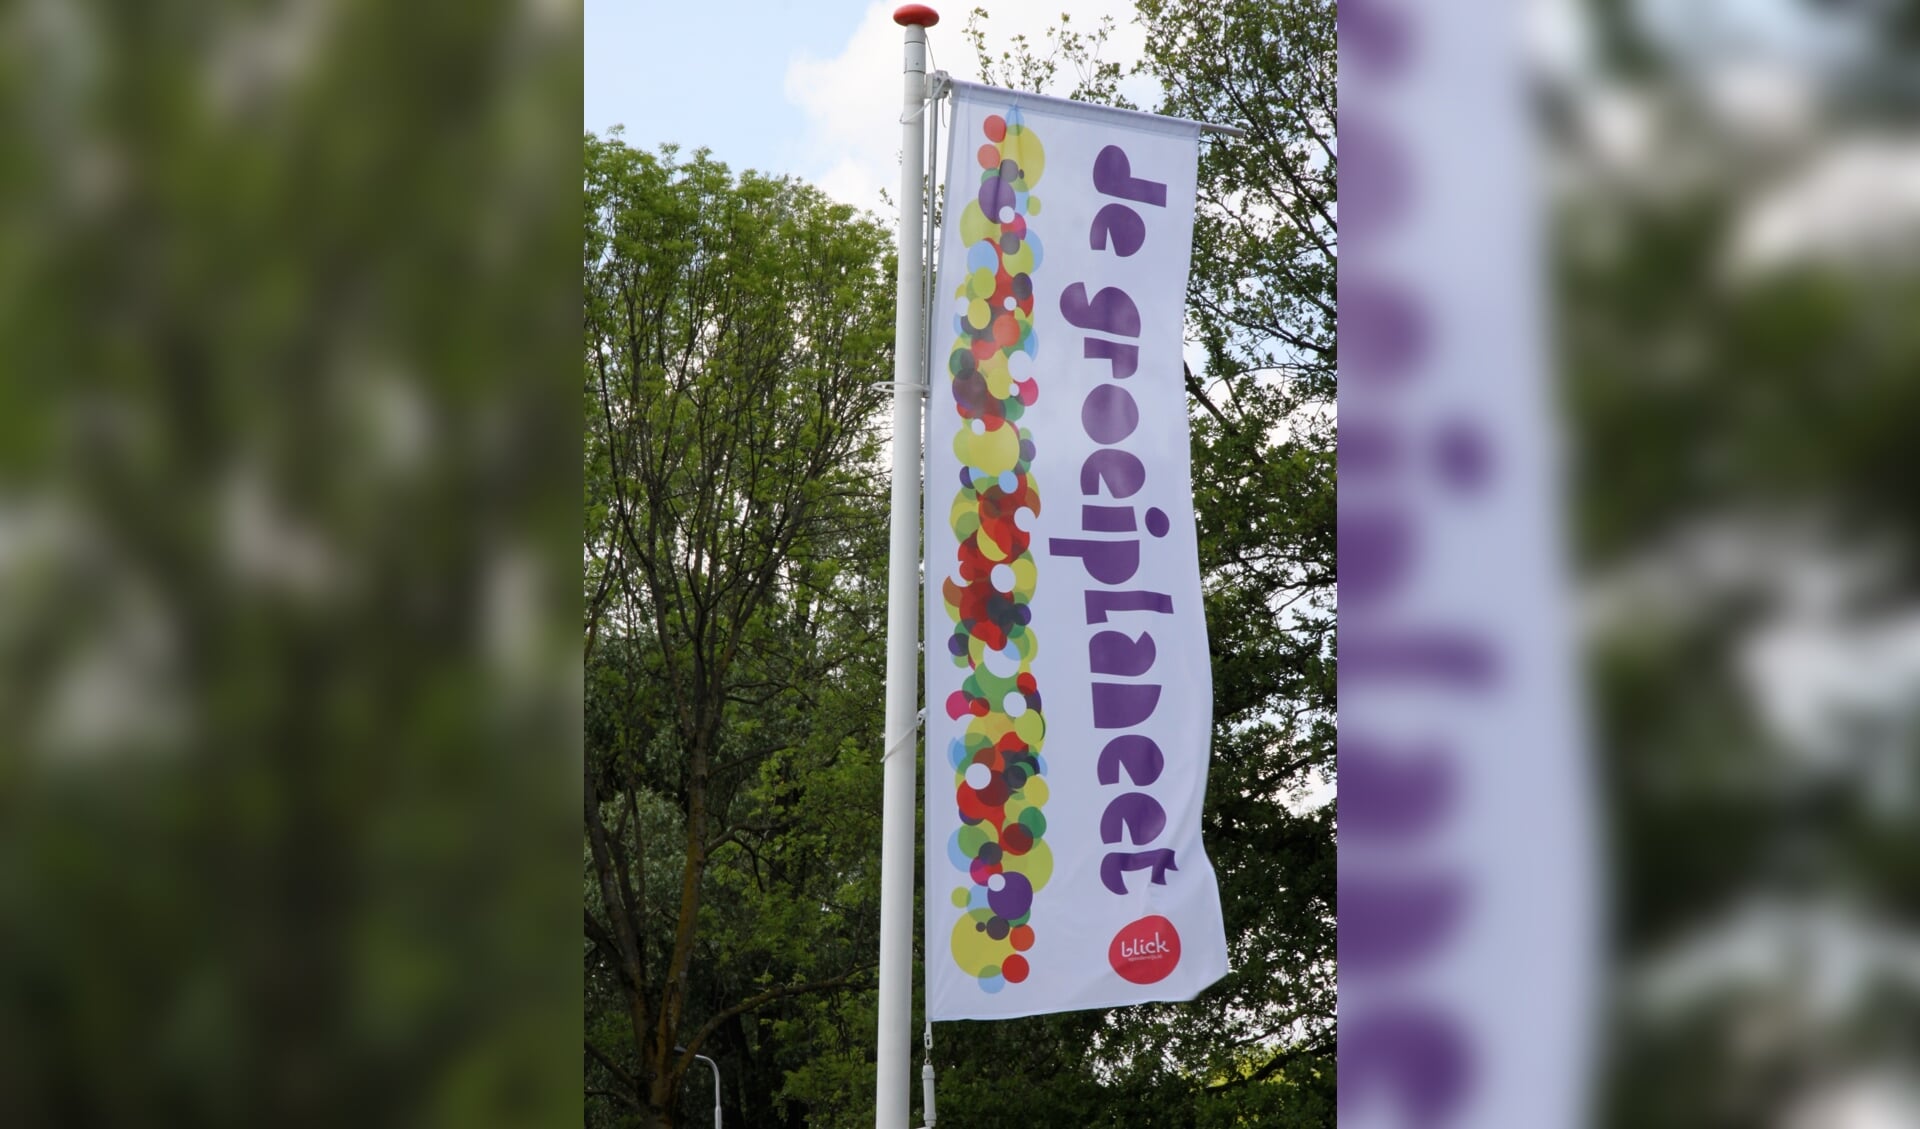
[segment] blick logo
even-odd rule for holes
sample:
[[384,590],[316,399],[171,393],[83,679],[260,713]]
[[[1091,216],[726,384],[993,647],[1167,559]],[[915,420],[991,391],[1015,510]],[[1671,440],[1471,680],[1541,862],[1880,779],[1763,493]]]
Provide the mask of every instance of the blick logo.
[[1180,960],[1180,943],[1177,931],[1170,920],[1161,915],[1152,915],[1137,920],[1123,927],[1115,936],[1109,948],[1109,962],[1118,975],[1132,983],[1149,984],[1162,980],[1174,970]]

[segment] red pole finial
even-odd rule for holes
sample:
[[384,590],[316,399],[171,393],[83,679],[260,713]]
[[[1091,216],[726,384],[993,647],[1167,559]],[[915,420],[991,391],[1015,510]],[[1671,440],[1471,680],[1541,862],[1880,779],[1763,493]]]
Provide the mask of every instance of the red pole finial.
[[922,4],[905,4],[895,10],[893,18],[896,23],[903,26],[931,27],[938,23],[939,15],[932,7]]

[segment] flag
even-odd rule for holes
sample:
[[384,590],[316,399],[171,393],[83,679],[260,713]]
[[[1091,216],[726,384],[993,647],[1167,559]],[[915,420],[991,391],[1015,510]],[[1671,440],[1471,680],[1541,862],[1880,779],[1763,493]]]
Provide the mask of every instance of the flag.
[[955,82],[943,222],[931,310],[926,488],[926,976],[930,1019],[997,1018],[1191,998],[1227,971],[1218,889],[1199,834],[1211,734],[1211,680],[1198,565],[1182,350],[1183,304],[1190,261],[1199,131],[1198,123]]

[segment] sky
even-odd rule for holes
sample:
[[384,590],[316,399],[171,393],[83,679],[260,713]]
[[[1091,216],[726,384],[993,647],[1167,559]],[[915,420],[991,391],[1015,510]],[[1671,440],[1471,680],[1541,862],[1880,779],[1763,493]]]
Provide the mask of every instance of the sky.
[[[597,135],[621,124],[627,144],[643,149],[674,141],[687,150],[703,146],[731,167],[798,176],[844,202],[891,216],[879,193],[897,185],[902,29],[890,20],[896,4],[837,0],[664,3],[659,0],[584,0],[584,124]],[[1113,15],[1116,27],[1101,57],[1128,63],[1138,58],[1143,39],[1131,22],[1132,0],[952,1],[934,4],[943,20],[929,32],[933,66],[963,80],[980,78],[971,47],[961,35],[972,7],[985,7],[990,46],[1002,50],[1015,33],[1043,43],[1044,31],[1065,13],[1076,31],[1093,32],[1102,15]],[[1135,99],[1150,105],[1152,86]]]

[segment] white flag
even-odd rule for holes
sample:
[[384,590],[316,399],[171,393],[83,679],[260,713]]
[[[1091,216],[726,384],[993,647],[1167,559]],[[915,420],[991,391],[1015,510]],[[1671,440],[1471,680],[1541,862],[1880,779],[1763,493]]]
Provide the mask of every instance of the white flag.
[[926,993],[930,1019],[993,1018],[1191,998],[1227,971],[1219,893],[1199,835],[1210,744],[1211,683],[1193,511],[1181,340],[1196,179],[1198,124],[955,82],[942,239],[932,309],[926,505],[927,650]]

